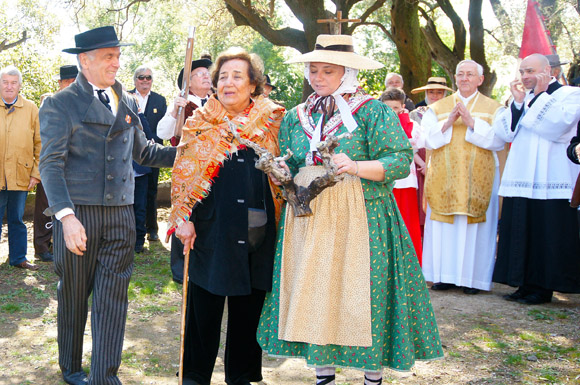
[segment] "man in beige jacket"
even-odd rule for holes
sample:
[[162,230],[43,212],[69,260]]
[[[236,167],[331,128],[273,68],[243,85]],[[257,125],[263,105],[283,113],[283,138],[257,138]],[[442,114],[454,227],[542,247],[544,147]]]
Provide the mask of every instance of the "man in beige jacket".
[[37,266],[28,262],[26,258],[27,246],[27,230],[23,220],[23,216],[27,194],[31,190],[40,182],[40,176],[38,166],[41,143],[39,131],[38,109],[36,105],[19,94],[22,83],[22,76],[19,70],[12,65],[0,70],[0,165],[0,232],[4,213],[7,214],[9,245],[9,262],[11,266],[25,269],[38,270]]

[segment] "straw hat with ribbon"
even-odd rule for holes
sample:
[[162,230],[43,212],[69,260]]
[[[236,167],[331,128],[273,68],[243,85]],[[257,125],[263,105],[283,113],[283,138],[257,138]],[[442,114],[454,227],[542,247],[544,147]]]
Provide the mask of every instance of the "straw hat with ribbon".
[[448,87],[447,84],[446,79],[442,77],[429,77],[426,85],[418,88],[413,89],[411,92],[412,94],[416,94],[424,91],[438,89],[454,92],[454,90]]
[[361,70],[366,70],[382,68],[383,64],[355,53],[352,36],[346,35],[319,35],[317,38],[315,48],[313,51],[306,53],[287,61],[287,63],[296,63],[319,62],[334,64]]
[[342,95],[346,93],[354,94],[358,89],[357,75],[359,70],[377,69],[383,67],[381,63],[354,53],[353,37],[348,35],[318,35],[316,42],[315,49],[311,52],[297,56],[286,63],[305,63],[305,77],[310,82],[308,64],[317,62],[337,65],[345,67],[345,73],[338,88],[330,95],[322,97],[308,98],[307,103],[312,102],[316,109],[317,105],[323,112],[316,125],[310,143],[310,150],[314,155],[321,137],[322,128],[328,113],[332,114],[336,105],[340,113],[342,121],[350,133],[358,127],[350,108]]

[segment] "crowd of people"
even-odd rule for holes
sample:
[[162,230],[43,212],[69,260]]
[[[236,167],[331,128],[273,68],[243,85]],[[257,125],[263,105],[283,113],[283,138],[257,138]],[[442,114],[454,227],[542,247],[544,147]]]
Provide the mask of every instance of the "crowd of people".
[[[468,296],[491,290],[493,281],[518,288],[504,299],[530,305],[551,302],[554,291],[580,294],[580,238],[578,210],[569,204],[580,168],[580,88],[559,84],[558,55],[531,54],[520,63],[520,78],[509,83],[512,96],[505,106],[481,93],[483,66],[470,59],[457,64],[454,91],[443,77],[430,77],[426,85],[410,91],[414,94],[425,92],[425,100],[415,105],[403,90],[403,78],[394,72],[386,75],[384,92],[377,101],[359,86],[358,71],[382,68],[382,64],[355,53],[352,36],[319,35],[314,50],[289,60],[304,66],[304,75],[314,92],[302,103],[288,111],[268,96],[275,89],[259,57],[240,48],[226,49],[214,61],[208,55],[192,62],[190,73],[179,72],[178,88],[189,75],[189,92],[176,96],[168,109],[165,97],[153,92],[154,71],[145,65],[134,71],[134,90],[126,91],[116,79],[122,47],[113,27],[101,27],[75,35],[75,47],[63,50],[77,57],[78,65],[60,67],[58,92],[43,97],[40,109],[20,94],[22,75],[14,65],[0,70],[0,149],[3,161],[0,197],[0,221],[7,212],[10,266],[33,270],[39,267],[26,259],[27,237],[22,217],[27,193],[36,187],[34,242],[37,259],[53,263],[58,277],[58,362],[66,384],[117,385],[128,303],[127,292],[136,253],[142,253],[146,241],[159,241],[156,201],[159,167],[172,167],[172,203],[167,239],[171,238],[171,269],[174,282],[188,282],[183,355],[183,384],[210,385],[219,346],[222,319],[227,302],[227,332],[224,361],[226,384],[245,385],[262,380],[262,355],[304,358],[316,371],[316,385],[335,385],[335,368],[348,367],[364,371],[364,385],[381,385],[383,368],[408,371],[417,360],[441,359],[444,354],[426,282],[433,282],[431,290],[461,289]],[[302,216],[283,200],[288,195],[276,173],[263,173],[253,165],[269,155],[278,171],[292,176],[296,186],[305,189],[332,175],[334,182],[318,190],[310,205],[312,215]],[[88,376],[82,365],[83,341],[91,294],[92,353]],[[333,137],[340,144],[329,157],[322,149]],[[505,168],[497,154],[509,147]]]

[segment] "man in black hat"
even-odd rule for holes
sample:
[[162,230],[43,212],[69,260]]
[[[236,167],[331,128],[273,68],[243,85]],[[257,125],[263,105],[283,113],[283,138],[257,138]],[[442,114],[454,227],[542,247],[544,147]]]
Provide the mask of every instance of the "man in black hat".
[[78,74],[78,67],[75,65],[65,65],[60,67],[59,72],[58,81],[59,87],[59,91],[67,87],[72,84],[75,80]]
[[[148,143],[141,126],[135,99],[124,92],[120,83],[116,81],[121,45],[113,27],[101,27],[74,36],[76,47],[63,50],[77,55],[81,71],[73,85],[45,100],[40,112],[42,147],[39,167],[50,207],[44,213],[53,216],[55,270],[59,276],[58,295],[58,325],[59,363],[65,382],[71,384],[116,385],[121,383],[117,375],[120,364],[128,303],[127,290],[133,267],[135,235],[135,222],[132,204],[134,186],[132,166],[132,159],[143,165],[158,167],[170,167],[175,159],[175,149]],[[83,338],[88,310],[88,298],[93,292],[91,318],[93,344],[90,374],[88,379],[81,366]]]
[[[173,106],[167,110],[165,117],[159,122],[157,134],[161,139],[171,140],[172,145],[178,145],[178,140],[174,136],[179,106],[185,108],[185,117],[186,119],[192,115],[194,110],[204,105],[211,94],[211,78],[209,68],[212,64],[211,60],[204,58],[192,61],[189,88],[189,93],[187,99],[178,95],[174,100]],[[174,281],[181,284],[183,279],[184,258],[183,253],[183,245],[179,239],[173,234],[171,240],[171,263],[172,276]],[[183,67],[178,76],[177,84],[180,89],[182,85],[184,69]]]
[[558,54],[552,54],[544,56],[547,58],[551,68],[551,76],[555,78],[557,82],[558,82],[563,75],[562,70],[562,65],[570,64],[569,63],[569,61],[560,61],[560,58]]
[[[50,251],[52,235],[52,229],[49,224],[51,221],[50,217],[44,215],[44,210],[48,209],[48,201],[41,181],[37,186],[35,198],[35,207],[33,217],[33,240],[36,258],[44,262],[53,262],[53,256]],[[72,84],[78,75],[78,67],[75,65],[65,65],[60,67],[59,74],[56,78],[58,82],[60,91]],[[52,96],[52,94],[46,94],[41,97],[41,104],[47,96]]]
[[[185,108],[185,117],[187,118],[192,115],[194,110],[204,105],[212,92],[211,78],[209,68],[212,64],[211,60],[205,58],[192,61],[192,69],[190,74],[189,91],[187,98],[184,98],[179,95],[175,98],[172,106],[168,109],[166,114],[163,119],[159,122],[157,135],[162,139],[171,140],[173,145],[179,143],[173,138],[179,107]],[[178,88],[182,87],[184,72],[184,68],[182,68],[178,76],[177,83]]]
[[272,91],[277,89],[277,87],[271,83],[271,80],[268,74],[265,75],[266,79],[266,82],[264,86],[264,89],[263,94],[265,97],[269,97],[269,95]]

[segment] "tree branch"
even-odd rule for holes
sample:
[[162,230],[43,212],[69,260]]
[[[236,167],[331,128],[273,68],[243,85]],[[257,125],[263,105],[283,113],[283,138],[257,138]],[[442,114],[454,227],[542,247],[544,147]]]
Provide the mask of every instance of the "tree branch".
[[352,34],[355,29],[360,25],[374,25],[379,26],[392,41],[392,37],[390,31],[386,31],[386,29],[382,28],[380,23],[366,23],[366,21],[371,14],[383,6],[386,0],[376,0],[374,4],[367,9],[360,17],[357,17],[362,21],[359,23],[353,23],[349,28],[348,24],[345,28],[345,30],[348,34]]
[[304,32],[293,28],[285,28],[277,30],[273,29],[267,20],[252,9],[246,7],[240,0],[224,0],[228,9],[234,18],[236,25],[243,25],[250,26],[274,45],[283,46],[288,46],[293,47],[303,53],[309,51]]
[[455,53],[442,41],[436,30],[436,27],[434,22],[429,16],[426,11],[419,7],[419,11],[424,19],[426,20],[426,24],[421,30],[427,41],[427,43],[430,49],[431,56],[435,61],[441,65],[451,80],[453,78],[456,66],[464,57],[464,51]]
[[27,30],[23,31],[22,36],[19,40],[16,41],[11,43],[7,43],[8,39],[3,40],[0,44],[0,52],[14,47],[19,45],[23,43],[28,39],[27,34]]
[[574,41],[573,37],[568,28],[565,24],[563,27],[565,31],[568,36],[568,39],[570,43],[570,47],[573,54],[573,57],[576,58],[578,57],[578,53],[575,49],[574,45]]
[[380,8],[385,4],[386,0],[376,0],[374,4],[369,7],[359,18],[364,22],[370,15]]
[[143,2],[150,2],[150,0],[134,0],[130,2],[127,5],[120,8],[114,9],[107,9],[107,12],[116,12],[127,11],[134,5]]
[[455,40],[454,45],[453,52],[460,53],[465,51],[466,43],[466,30],[464,24],[462,20],[456,12],[453,7],[449,0],[437,0],[437,2],[447,17],[451,20],[453,27]]
[[378,22],[362,22],[358,23],[353,24],[353,30],[357,27],[361,25],[365,25],[376,26],[392,41],[394,41],[393,36],[389,30],[382,24]]

